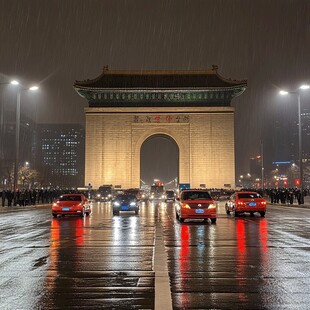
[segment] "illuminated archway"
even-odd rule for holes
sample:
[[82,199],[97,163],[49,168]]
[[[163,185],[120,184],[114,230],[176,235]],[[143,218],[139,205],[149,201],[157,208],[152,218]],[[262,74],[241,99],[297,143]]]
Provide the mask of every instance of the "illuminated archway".
[[165,183],[169,187],[173,188],[176,184],[179,178],[179,148],[175,140],[170,136],[166,134],[157,134],[150,136],[142,143],[140,153],[140,173],[141,185],[147,184],[151,185],[155,178]]

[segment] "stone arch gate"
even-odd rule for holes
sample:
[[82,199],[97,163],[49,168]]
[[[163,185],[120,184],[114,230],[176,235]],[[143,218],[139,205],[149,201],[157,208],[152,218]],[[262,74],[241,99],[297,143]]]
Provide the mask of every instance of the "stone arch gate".
[[85,108],[86,121],[85,162],[85,184],[91,183],[95,189],[104,184],[122,185],[121,188],[140,187],[140,153],[143,142],[148,138],[154,135],[161,134],[171,137],[179,147],[179,183],[190,183],[194,188],[202,186],[221,188],[226,185],[235,186],[234,128],[234,107],[230,106],[231,99],[241,94],[246,88],[246,81],[235,81],[222,78],[217,72],[217,67],[213,66],[210,70],[200,71],[109,71],[106,66],[98,78],[81,82],[75,82],[74,87],[79,94],[88,100],[89,107]]

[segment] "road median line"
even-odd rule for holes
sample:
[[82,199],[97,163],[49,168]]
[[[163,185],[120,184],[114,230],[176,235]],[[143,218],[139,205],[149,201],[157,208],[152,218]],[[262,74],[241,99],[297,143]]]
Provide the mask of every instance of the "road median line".
[[170,280],[168,272],[167,255],[165,250],[163,234],[162,228],[160,222],[157,222],[156,226],[155,235],[155,242],[154,261],[155,283],[155,310],[161,310],[163,309],[168,310],[172,309],[172,300],[171,295]]

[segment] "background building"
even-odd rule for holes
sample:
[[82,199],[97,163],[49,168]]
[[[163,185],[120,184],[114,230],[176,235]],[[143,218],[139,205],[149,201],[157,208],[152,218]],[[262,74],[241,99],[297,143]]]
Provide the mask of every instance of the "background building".
[[84,126],[77,124],[39,124],[37,127],[37,135],[35,143],[36,153],[36,166],[42,176],[43,181],[45,186],[73,187],[84,186],[84,152],[85,148],[84,144],[85,134]]

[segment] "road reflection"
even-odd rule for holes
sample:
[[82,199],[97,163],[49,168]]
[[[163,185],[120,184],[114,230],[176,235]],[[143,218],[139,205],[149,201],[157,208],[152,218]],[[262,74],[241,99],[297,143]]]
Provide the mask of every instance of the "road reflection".
[[[251,220],[244,218],[237,218],[235,223],[236,231],[237,252],[236,261],[236,277],[238,288],[238,299],[241,304],[247,304],[251,302],[251,297],[253,292],[258,293],[257,297],[262,304],[264,298],[260,291],[265,292],[267,283],[263,280],[266,276],[266,270],[269,270],[268,247],[268,221],[264,218],[259,218]],[[253,288],[251,294],[249,294],[249,288]],[[255,277],[250,275],[255,274]]]
[[188,272],[189,266],[189,242],[190,236],[189,227],[186,225],[182,225],[181,228],[181,246],[179,260],[180,268],[180,272],[182,277],[182,281],[181,284],[184,288],[184,278],[186,278],[186,273]]
[[90,221],[89,217],[82,218],[78,217],[66,217],[62,218],[52,219],[51,223],[50,244],[50,254],[49,252],[50,262],[45,283],[46,293],[43,302],[46,309],[57,307],[66,307],[67,301],[70,305],[70,296],[75,293],[74,277],[72,275],[77,271],[83,269],[83,252],[82,247],[84,243],[85,235],[85,226],[88,226]]

